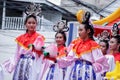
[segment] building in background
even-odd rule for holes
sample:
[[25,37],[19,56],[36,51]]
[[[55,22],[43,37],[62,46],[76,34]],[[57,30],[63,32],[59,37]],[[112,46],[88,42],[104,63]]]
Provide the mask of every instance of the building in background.
[[[11,23],[8,22],[12,21],[15,23],[16,21],[14,21],[16,19],[17,21],[18,23],[18,17],[20,21],[20,17],[24,17],[25,15],[24,10],[25,12],[25,9],[29,4],[34,3],[41,5],[42,10],[42,14],[41,19],[42,17],[44,24],[45,22],[44,26],[45,25],[53,26],[48,24],[52,24],[52,23],[54,24],[61,20],[65,20],[69,21],[72,20],[76,20],[75,17],[75,15],[74,15],[70,12],[50,2],[46,0],[35,0],[33,1],[35,2],[31,2],[34,0],[24,0],[25,1],[21,0],[3,0],[1,1],[0,2],[0,11],[2,15],[0,15],[0,28],[4,29],[8,29],[5,27]],[[13,24],[11,27],[14,26]],[[13,19],[14,17],[14,20]]]
[[[68,22],[69,21],[76,21],[76,17],[75,16],[77,11],[81,9],[83,9],[91,12],[93,16],[99,17],[100,15],[105,16],[105,17],[113,12],[115,8],[118,8],[120,1],[120,0],[105,0],[107,1],[103,0],[0,0],[0,28],[5,29],[7,29],[2,27],[7,27],[5,26],[11,24],[9,23],[8,22],[9,22],[8,17],[10,20],[14,22],[14,20],[12,19],[10,18],[13,18],[14,17],[15,19],[20,17],[24,17],[25,13],[24,15],[25,7],[28,5],[32,2],[34,1],[34,3],[40,4],[42,9],[42,18],[43,23],[41,23],[40,24],[41,27],[41,24],[44,24],[43,27],[44,25],[53,26],[48,24],[54,24],[59,21],[62,20],[64,20]],[[111,5],[112,5],[112,7],[108,7]],[[6,22],[8,23],[6,25]],[[107,9],[110,8],[112,9]],[[3,21],[7,21],[5,22]]]

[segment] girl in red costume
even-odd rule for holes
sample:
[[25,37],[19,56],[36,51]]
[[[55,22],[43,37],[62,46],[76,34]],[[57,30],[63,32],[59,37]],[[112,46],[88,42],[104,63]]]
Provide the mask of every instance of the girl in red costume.
[[[27,32],[17,37],[15,40],[17,43],[17,47],[16,52],[14,58],[8,60],[3,64],[7,71],[10,72],[14,71],[14,73],[13,80],[31,80],[35,80],[37,72],[36,72],[38,68],[37,67],[37,63],[35,63],[39,60],[40,61],[41,60],[42,56],[41,57],[42,52],[41,49],[44,44],[44,37],[40,34],[36,32],[37,21],[36,16],[32,15],[30,15],[26,17],[24,24],[25,25],[27,30],[25,31]],[[41,63],[39,62],[38,66],[39,64],[39,67]],[[32,65],[34,64],[35,66]],[[33,78],[34,76],[34,79]]]
[[[45,58],[46,62],[45,60],[44,64],[45,62],[44,71],[41,73],[43,74],[42,77],[41,76],[39,80],[63,80],[64,78],[66,69],[60,69],[56,61],[57,56],[58,57],[62,57],[67,55],[65,51],[66,49],[66,44],[65,46],[66,38],[66,33],[64,32],[69,30],[68,29],[68,27],[65,26],[64,25],[63,23],[65,22],[60,22],[59,22],[56,29],[57,29],[59,30],[55,30],[55,25],[54,27],[54,31],[58,32],[55,34],[55,41],[56,45],[52,44],[50,46],[46,47],[45,51],[48,51],[49,52],[49,56],[45,56]],[[64,28],[66,27],[67,28],[67,30],[64,31]],[[62,24],[60,25],[59,26],[60,23]],[[46,66],[47,64],[47,67],[45,67]],[[60,76],[57,76],[58,75]]]
[[108,53],[109,45],[108,41],[109,42],[108,40],[100,40],[100,42],[99,42],[103,55],[106,55],[104,56],[108,59],[109,67],[109,71],[112,71],[114,69],[115,65],[115,63],[114,56]]
[[[114,79],[117,80],[117,79],[120,79],[120,74],[119,74],[119,71],[120,71],[120,35],[116,32],[119,31],[118,28],[116,28],[116,30],[115,29],[113,34],[110,40],[110,42],[109,42],[110,54],[112,54],[114,56],[115,59],[115,64],[117,65],[114,67],[114,70],[112,70],[111,72],[108,72],[106,73],[106,77],[107,79]],[[118,27],[118,26],[115,26],[115,27]],[[116,25],[115,23],[114,25]],[[113,27],[114,27],[114,26]]]
[[120,61],[120,35],[114,35],[116,36],[112,36],[112,38],[111,38],[109,43],[110,53],[111,54],[114,56],[115,60],[116,61]]
[[89,12],[86,12],[84,18],[83,22],[82,23],[79,28],[79,34],[80,38],[79,41],[78,41],[74,44],[72,49],[71,50],[68,54],[67,57],[58,58],[57,61],[60,67],[63,68],[67,67],[67,70],[66,75],[64,80],[98,80],[100,79],[96,79],[96,73],[98,72],[102,72],[102,73],[108,70],[109,68],[108,63],[107,65],[107,60],[103,55],[98,44],[94,41],[93,36],[94,32],[93,27],[89,22],[90,14]]

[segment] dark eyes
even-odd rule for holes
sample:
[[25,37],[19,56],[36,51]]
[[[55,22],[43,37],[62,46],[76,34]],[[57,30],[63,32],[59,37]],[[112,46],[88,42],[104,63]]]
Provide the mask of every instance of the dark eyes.
[[115,43],[112,41],[110,41],[110,43]]
[[35,22],[28,22],[28,24],[35,24]]
[[61,37],[55,37],[58,38],[63,38]]
[[82,31],[84,29],[79,29],[79,31]]

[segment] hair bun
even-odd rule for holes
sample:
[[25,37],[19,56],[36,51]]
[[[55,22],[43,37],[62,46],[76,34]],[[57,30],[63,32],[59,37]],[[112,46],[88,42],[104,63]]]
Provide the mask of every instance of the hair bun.
[[82,23],[89,23],[89,18],[90,20],[91,15],[89,11],[85,12],[85,13],[83,17]]

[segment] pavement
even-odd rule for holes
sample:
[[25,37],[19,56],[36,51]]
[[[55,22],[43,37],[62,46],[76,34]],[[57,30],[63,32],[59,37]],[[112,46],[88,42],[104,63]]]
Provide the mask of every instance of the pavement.
[[[16,45],[15,38],[19,35],[25,32],[26,31],[20,30],[0,30],[0,64],[1,64],[6,60],[13,56],[14,56],[16,48]],[[45,44],[46,46],[53,42],[54,42],[54,38],[55,32],[43,32],[37,31],[40,33],[45,36],[46,40],[45,39]],[[13,73],[10,74],[4,71],[4,80],[12,80]]]

